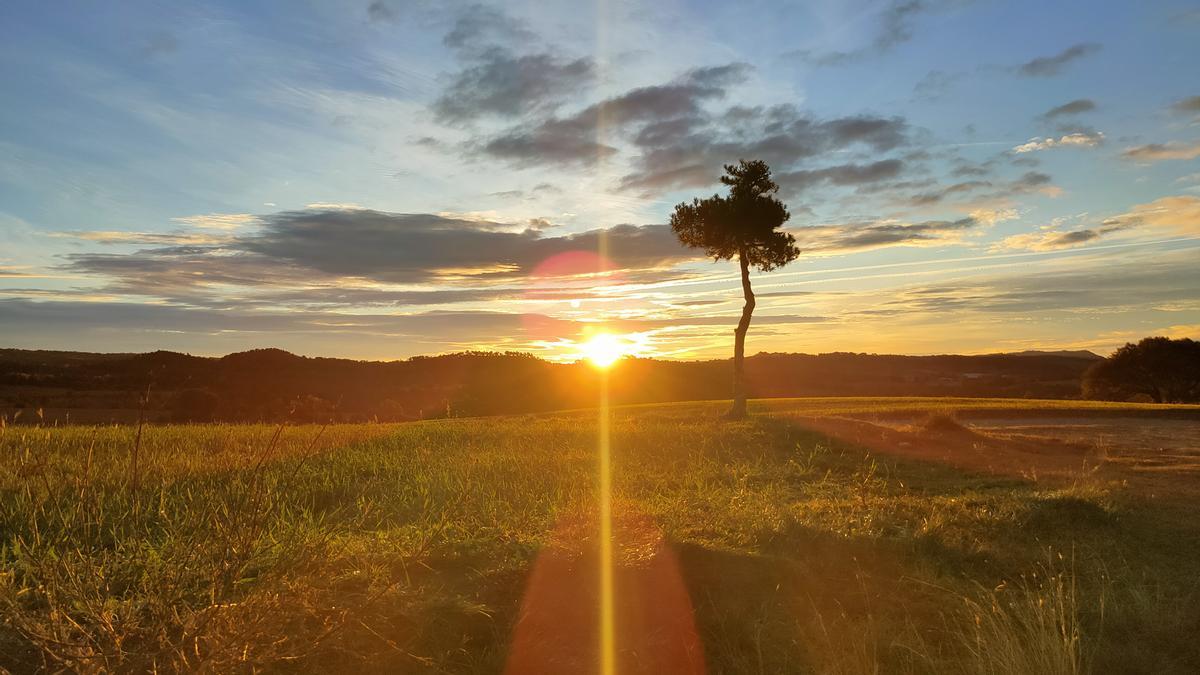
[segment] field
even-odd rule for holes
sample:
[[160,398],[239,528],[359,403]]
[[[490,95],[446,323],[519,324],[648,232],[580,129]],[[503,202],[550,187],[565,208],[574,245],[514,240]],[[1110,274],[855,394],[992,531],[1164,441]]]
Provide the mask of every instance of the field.
[[[981,399],[789,399],[754,402],[749,422],[719,422],[720,402],[617,408],[611,415],[615,644],[617,672],[1188,673],[1200,670],[1200,407]],[[531,416],[440,420],[391,425],[7,427],[0,434],[0,671],[417,672],[597,672],[599,583],[597,412],[584,410]]]

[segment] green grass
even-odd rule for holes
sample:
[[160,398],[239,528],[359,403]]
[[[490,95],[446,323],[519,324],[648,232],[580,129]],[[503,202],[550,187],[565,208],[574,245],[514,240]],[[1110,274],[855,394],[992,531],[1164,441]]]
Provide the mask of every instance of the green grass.
[[[547,588],[571,610],[590,617],[597,467],[595,414],[582,411],[549,415],[331,427],[175,426],[135,427],[7,427],[0,437],[0,667],[15,671],[237,671],[498,672],[510,657],[523,597],[538,578],[532,568],[577,571]],[[1104,471],[1041,480],[963,473],[938,465],[878,455],[807,430],[794,417],[816,414],[916,415],[936,411],[1047,409],[1050,405],[962,399],[798,399],[756,402],[759,414],[743,424],[718,422],[719,403],[632,407],[615,410],[612,429],[618,572],[618,643],[630,668],[652,657],[630,651],[645,635],[631,627],[662,603],[660,572],[683,584],[708,672],[1196,672],[1199,668],[1200,532],[1188,494],[1146,494]],[[1146,412],[1164,408],[1061,403],[1060,411]]]

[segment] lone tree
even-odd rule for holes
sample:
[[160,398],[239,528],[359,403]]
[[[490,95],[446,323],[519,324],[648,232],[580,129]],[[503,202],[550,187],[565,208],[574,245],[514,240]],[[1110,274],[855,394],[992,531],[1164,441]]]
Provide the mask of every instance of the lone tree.
[[721,182],[729,187],[728,197],[718,195],[677,205],[670,221],[673,230],[683,245],[702,249],[716,261],[738,258],[745,304],[735,331],[733,392],[733,404],[726,416],[734,419],[746,417],[746,393],[744,373],[745,339],[756,303],[748,272],[752,266],[764,272],[786,265],[800,255],[793,236],[778,229],[790,218],[787,207],[774,196],[779,187],[771,178],[770,167],[761,160],[740,160],[737,165],[726,165]]
[[1085,372],[1083,378],[1083,396],[1092,399],[1127,400],[1140,395],[1158,403],[1200,403],[1200,343],[1187,338],[1147,337],[1135,344],[1129,342],[1104,360],[1096,363]]

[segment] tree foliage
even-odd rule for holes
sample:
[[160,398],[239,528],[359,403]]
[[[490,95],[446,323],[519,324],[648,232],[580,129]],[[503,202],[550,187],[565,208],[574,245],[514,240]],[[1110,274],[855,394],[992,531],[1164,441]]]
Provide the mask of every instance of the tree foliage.
[[1085,398],[1109,400],[1127,400],[1139,396],[1146,396],[1158,403],[1200,403],[1200,343],[1188,338],[1174,339],[1163,337],[1147,337],[1135,344],[1127,343],[1106,359],[1095,364],[1086,371],[1083,378],[1083,394]]
[[726,174],[720,181],[731,188],[728,196],[717,195],[677,205],[670,221],[671,226],[681,243],[689,247],[704,249],[706,254],[716,260],[728,260],[744,255],[749,265],[763,271],[769,271],[791,262],[800,254],[793,235],[778,230],[791,218],[787,207],[774,196],[779,186],[772,180],[769,167],[760,160],[749,161],[743,160],[737,165],[725,165]]

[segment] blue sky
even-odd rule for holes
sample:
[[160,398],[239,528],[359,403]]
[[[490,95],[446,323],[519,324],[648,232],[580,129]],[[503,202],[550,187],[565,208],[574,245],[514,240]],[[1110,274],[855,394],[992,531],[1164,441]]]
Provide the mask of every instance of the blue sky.
[[[105,351],[182,350],[206,355],[273,345],[306,354],[385,359],[471,348],[527,350],[552,358],[574,358],[576,343],[599,331],[617,333],[631,352],[675,359],[723,356],[740,306],[734,266],[695,259],[664,227],[674,203],[716,191],[722,163],[759,156],[772,164],[804,255],[786,269],[755,277],[760,298],[749,350],[929,353],[1081,348],[1103,351],[1148,334],[1200,335],[1200,10],[1190,3],[1043,3],[970,1],[681,3],[645,2],[460,4],[366,0],[359,2],[6,3],[0,10],[0,238],[0,342],[7,346]],[[601,240],[610,258],[595,274]]]

